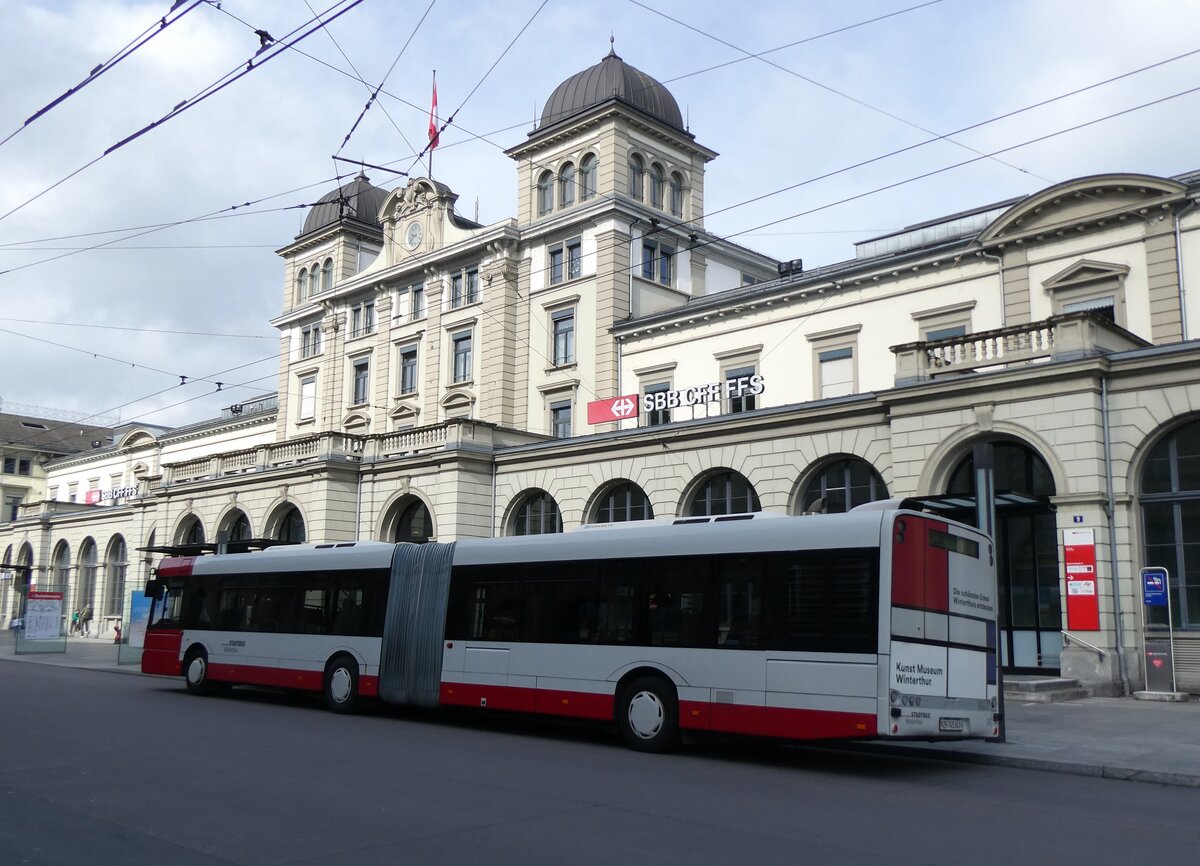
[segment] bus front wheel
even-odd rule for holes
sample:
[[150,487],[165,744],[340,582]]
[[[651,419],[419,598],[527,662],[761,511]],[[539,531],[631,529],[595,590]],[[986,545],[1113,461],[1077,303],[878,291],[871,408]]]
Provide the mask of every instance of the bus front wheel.
[[646,752],[665,752],[674,748],[679,741],[678,704],[673,685],[658,677],[644,676],[634,680],[623,690],[618,708],[617,723],[623,739],[633,749]]
[[347,655],[340,655],[335,657],[327,664],[324,679],[324,695],[328,709],[340,713],[351,713],[357,710],[358,702],[358,666],[355,660]]
[[203,695],[210,694],[213,690],[211,681],[208,675],[208,657],[206,651],[201,647],[193,647],[185,657],[183,669],[187,691],[193,694]]

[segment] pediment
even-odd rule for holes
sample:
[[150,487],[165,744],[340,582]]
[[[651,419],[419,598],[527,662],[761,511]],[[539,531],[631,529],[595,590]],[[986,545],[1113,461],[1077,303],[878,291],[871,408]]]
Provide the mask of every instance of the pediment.
[[389,412],[389,418],[396,421],[415,421],[419,415],[421,410],[419,406],[413,401],[407,400],[397,400],[395,405]]
[[476,396],[468,389],[455,389],[447,392],[440,402],[441,407],[446,410],[455,409],[468,409],[476,403]]
[[1095,261],[1085,259],[1074,263],[1043,282],[1043,286],[1048,292],[1106,280],[1121,280],[1128,274],[1130,269],[1127,265]]
[[1186,189],[1184,185],[1170,179],[1138,174],[1112,174],[1081,178],[1053,186],[1022,200],[999,216],[979,236],[980,241],[985,243],[1058,232],[1086,226],[1104,220],[1128,218],[1151,208],[1184,201]]
[[118,445],[119,448],[126,449],[149,446],[155,444],[157,440],[153,434],[144,429],[135,428],[124,435]]
[[342,428],[348,431],[361,432],[365,432],[365,428],[370,428],[370,417],[361,411],[350,411],[342,420],[341,424]]

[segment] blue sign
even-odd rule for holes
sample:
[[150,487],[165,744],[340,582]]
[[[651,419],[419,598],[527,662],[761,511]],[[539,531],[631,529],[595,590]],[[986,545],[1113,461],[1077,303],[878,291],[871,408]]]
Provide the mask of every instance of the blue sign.
[[1145,606],[1167,606],[1168,576],[1167,569],[1159,567],[1148,567],[1142,569],[1141,573],[1143,582],[1144,602]]

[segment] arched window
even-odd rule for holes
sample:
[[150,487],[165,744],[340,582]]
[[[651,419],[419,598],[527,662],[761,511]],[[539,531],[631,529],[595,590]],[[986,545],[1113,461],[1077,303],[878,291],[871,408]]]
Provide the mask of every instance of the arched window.
[[642,488],[633,482],[625,481],[610,485],[596,505],[594,523],[611,523],[652,519],[654,515],[652,505]]
[[86,606],[92,606],[94,599],[97,571],[97,551],[95,542],[89,537],[83,543],[81,547],[78,576],[78,590],[75,603],[76,607],[81,609]]
[[299,272],[296,282],[296,300],[298,303],[306,300],[308,296],[308,272],[306,268],[302,268]]
[[105,561],[105,598],[103,616],[123,616],[127,564],[127,550],[124,538],[118,535],[113,537],[108,546]]
[[[1144,565],[1166,567],[1169,573],[1171,613],[1175,628],[1200,629],[1200,567],[1196,566],[1200,547],[1200,421],[1193,421],[1164,436],[1150,451],[1141,474],[1139,496],[1143,525]],[[1166,607],[1149,607],[1149,624],[1166,626]]]
[[516,536],[558,533],[563,531],[561,516],[558,505],[551,495],[543,491],[538,490],[527,495],[514,513],[510,534]]
[[662,209],[664,200],[664,171],[661,165],[657,163],[653,163],[650,170],[651,192],[651,202],[652,206]]
[[576,172],[573,163],[567,163],[561,168],[559,176],[559,203],[560,207],[565,208],[574,204],[575,196]]
[[[0,581],[0,629],[7,622],[6,617],[9,613],[10,589],[14,583],[20,584],[22,575],[18,574],[15,580],[8,580]],[[6,549],[0,567],[0,571],[9,571],[12,563],[13,547],[10,543]]]
[[247,515],[239,510],[229,523],[228,536],[228,541],[237,541],[246,540],[251,538],[251,528]]
[[56,549],[52,560],[53,576],[54,585],[64,590],[69,585],[71,564],[69,545],[64,541],[60,541]]
[[[1028,447],[1018,442],[998,441],[990,444],[993,452],[994,488],[996,492],[1019,492],[1040,496],[1054,495],[1055,487],[1051,473],[1045,461]],[[949,481],[947,493],[974,496],[975,485],[974,464],[973,457],[967,456],[956,468]]]
[[432,519],[427,507],[420,499],[413,497],[403,509],[396,521],[393,536],[393,542],[426,543],[432,538]]
[[322,290],[327,291],[331,289],[333,284],[333,262],[332,258],[326,259],[322,268]]
[[761,505],[756,492],[748,480],[739,473],[729,470],[724,470],[711,475],[700,485],[692,496],[687,511],[691,516],[710,516],[756,512],[761,511]]
[[673,172],[670,177],[670,211],[673,216],[682,216],[683,212],[683,179],[681,174],[677,172]]
[[580,200],[585,201],[590,199],[596,194],[597,170],[597,162],[594,155],[588,154],[580,162]]
[[319,292],[319,268],[315,263],[309,271],[308,292],[309,298]]
[[545,171],[540,177],[538,181],[537,194],[537,211],[539,215],[544,215],[549,213],[553,210],[554,182],[554,175],[549,171]]
[[800,512],[819,511],[825,513],[841,513],[863,504],[888,498],[888,492],[882,478],[869,463],[858,458],[846,458],[827,464],[805,487],[800,503]]
[[291,505],[279,519],[275,535],[278,540],[290,542],[301,543],[306,540],[305,525],[304,520],[298,508]]
[[193,515],[184,523],[179,532],[179,544],[187,545],[196,544],[203,544],[205,541],[205,533],[203,525],[199,518]]
[[644,163],[643,159],[635,153],[630,155],[628,162],[628,170],[629,174],[628,183],[628,192],[631,197],[637,200],[642,200],[643,194],[643,185]]

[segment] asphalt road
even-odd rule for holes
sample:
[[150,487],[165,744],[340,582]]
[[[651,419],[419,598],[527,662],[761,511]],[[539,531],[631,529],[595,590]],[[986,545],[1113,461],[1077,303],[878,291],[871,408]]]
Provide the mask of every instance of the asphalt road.
[[332,715],[315,699],[241,689],[229,697],[190,697],[179,681],[0,661],[0,863],[14,864],[355,864],[775,864],[900,864],[1121,863],[1194,855],[1200,791],[1012,769],[952,764],[770,744],[708,743],[668,757],[633,753],[602,729],[469,714],[450,715],[376,708],[354,718]]

